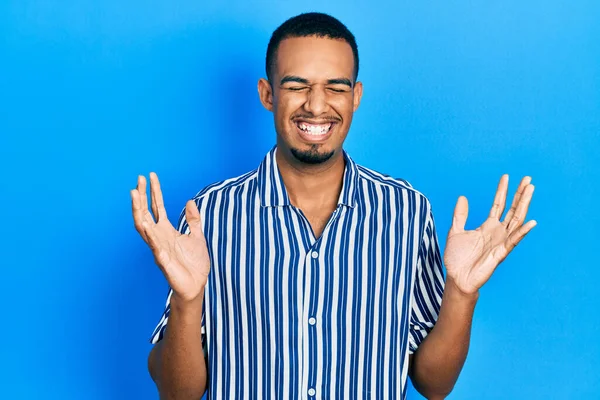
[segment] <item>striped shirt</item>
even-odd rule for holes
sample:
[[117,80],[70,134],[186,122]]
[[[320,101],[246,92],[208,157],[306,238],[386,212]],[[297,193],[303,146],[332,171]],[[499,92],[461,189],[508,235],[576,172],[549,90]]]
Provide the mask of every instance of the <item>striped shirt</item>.
[[[395,179],[356,164],[344,150],[345,168],[342,187],[337,206],[320,237],[316,238],[304,213],[291,204],[276,162],[274,147],[255,171],[206,187],[194,197],[201,216],[211,262],[211,269],[205,291],[202,327],[208,354],[208,399],[405,399],[409,357],[433,327],[439,312],[444,285],[441,257],[429,200],[404,180]],[[169,317],[169,292],[166,308],[150,339],[153,344],[162,339]],[[183,211],[178,226],[180,233],[190,233]]]

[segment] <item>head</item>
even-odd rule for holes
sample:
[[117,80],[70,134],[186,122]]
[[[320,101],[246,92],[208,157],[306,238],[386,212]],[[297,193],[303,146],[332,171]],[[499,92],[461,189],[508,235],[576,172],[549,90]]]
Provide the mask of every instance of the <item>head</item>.
[[359,63],[357,46],[353,35],[340,21],[326,14],[308,13],[299,15],[288,20],[275,30],[268,45],[266,60],[267,79],[259,79],[258,89],[262,104],[274,114],[278,151],[291,162],[305,164],[323,164],[341,155],[342,146],[351,125],[353,114],[359,105],[362,94],[362,84],[357,81]]

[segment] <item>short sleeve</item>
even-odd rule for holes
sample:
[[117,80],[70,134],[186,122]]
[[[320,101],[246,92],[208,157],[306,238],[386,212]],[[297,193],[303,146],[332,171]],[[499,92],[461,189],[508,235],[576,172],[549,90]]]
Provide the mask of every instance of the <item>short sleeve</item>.
[[430,209],[427,215],[424,232],[419,250],[411,302],[411,311],[409,339],[409,354],[413,354],[427,335],[433,329],[439,314],[444,288],[443,266],[433,216]]
[[[168,323],[170,312],[170,302],[173,291],[170,287],[169,289],[166,301],[165,308],[159,321],[152,334],[150,339],[150,343],[155,344],[159,342],[164,336],[165,331]],[[186,221],[185,214],[185,206],[180,215],[178,225],[178,231],[183,234],[189,234],[189,227]],[[203,302],[201,325],[201,332],[203,336],[205,333],[205,307]],[[198,205],[198,200],[196,200],[196,204]]]

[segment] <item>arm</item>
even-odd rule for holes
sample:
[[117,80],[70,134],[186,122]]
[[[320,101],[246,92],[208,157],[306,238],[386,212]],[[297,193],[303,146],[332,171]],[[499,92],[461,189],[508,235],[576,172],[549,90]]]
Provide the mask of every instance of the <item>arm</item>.
[[409,374],[416,389],[424,396],[431,400],[444,399],[453,389],[466,358],[469,346],[472,318],[478,295],[468,295],[460,292],[451,280],[447,280],[439,316],[435,326],[421,344],[416,352],[411,356]]
[[523,178],[514,197],[512,206],[501,223],[500,219],[504,211],[509,178],[505,174],[500,181],[488,219],[476,230],[468,231],[464,229],[468,213],[468,203],[465,197],[460,196],[455,209],[453,223],[448,235],[444,257],[447,273],[447,279],[437,322],[410,360],[409,373],[416,389],[430,400],[443,399],[452,391],[466,358],[469,346],[472,319],[480,288],[485,284],[497,267],[532,228],[536,225],[535,221],[524,222],[532,196],[534,187],[530,183],[530,177]]
[[188,201],[180,219],[179,231],[174,228],[168,220],[157,175],[151,172],[151,193],[152,215],[148,208],[145,176],[138,177],[138,187],[131,191],[133,216],[136,229],[152,251],[157,265],[165,276],[171,289],[168,305],[161,323],[166,326],[168,319],[168,327],[161,338],[162,326],[159,324],[154,342],[159,341],[149,354],[148,366],[151,377],[155,381],[161,397],[167,399],[200,399],[204,393],[207,385],[207,370],[202,345],[201,329],[204,295],[210,269],[210,259],[204,235],[198,206],[193,199]]
[[202,346],[201,331],[202,297],[192,302],[183,302],[173,295],[170,303],[171,307],[168,326],[163,339],[154,346],[149,355],[148,366],[150,374],[157,386],[161,399],[191,399],[196,400],[202,398],[207,386],[207,368]]

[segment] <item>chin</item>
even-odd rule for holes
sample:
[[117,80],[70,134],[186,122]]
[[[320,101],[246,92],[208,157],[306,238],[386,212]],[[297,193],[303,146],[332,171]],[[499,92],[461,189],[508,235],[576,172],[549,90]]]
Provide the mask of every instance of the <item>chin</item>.
[[331,159],[331,157],[335,154],[335,150],[326,150],[320,149],[318,145],[313,145],[308,149],[302,149],[295,147],[290,147],[290,151],[294,158],[302,163],[312,165],[316,165],[324,163]]

